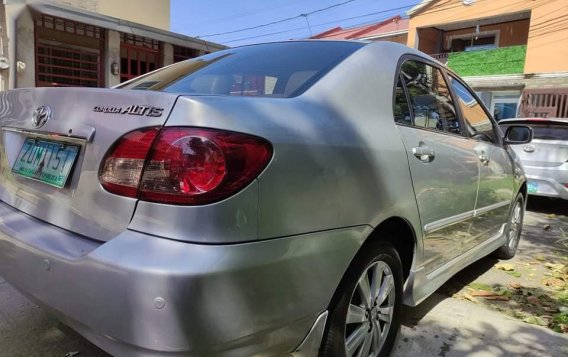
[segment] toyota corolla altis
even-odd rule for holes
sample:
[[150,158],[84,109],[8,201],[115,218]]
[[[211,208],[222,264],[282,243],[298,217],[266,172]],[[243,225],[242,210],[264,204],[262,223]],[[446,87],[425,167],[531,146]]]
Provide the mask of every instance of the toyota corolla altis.
[[21,89],[0,93],[0,276],[109,353],[118,356],[388,356],[400,326],[401,304],[417,305],[460,269],[493,252],[502,259],[514,256],[519,241],[528,187],[521,166],[512,158],[509,144],[529,143],[532,134],[528,127],[511,125],[504,135],[471,89],[455,74],[421,52],[392,43],[298,41],[257,45],[225,50],[163,68],[112,89],[56,88]]

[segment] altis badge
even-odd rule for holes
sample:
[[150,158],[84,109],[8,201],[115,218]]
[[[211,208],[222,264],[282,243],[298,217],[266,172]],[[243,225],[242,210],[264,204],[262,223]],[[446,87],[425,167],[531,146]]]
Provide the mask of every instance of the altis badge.
[[95,106],[93,109],[94,112],[103,113],[114,114],[143,116],[152,117],[158,117],[162,116],[164,109],[156,107],[141,105],[131,105],[126,107],[115,107],[99,106]]

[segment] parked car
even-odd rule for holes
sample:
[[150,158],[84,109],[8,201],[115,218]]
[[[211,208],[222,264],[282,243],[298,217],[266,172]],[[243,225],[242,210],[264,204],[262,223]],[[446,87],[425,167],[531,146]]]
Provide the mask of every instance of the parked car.
[[512,125],[523,125],[530,126],[533,131],[533,140],[527,144],[516,144],[511,146],[522,163],[528,180],[527,187],[528,194],[535,195],[568,199],[568,119],[556,118],[518,118],[503,120],[498,124],[505,130]]
[[316,356],[388,356],[400,326],[401,304],[417,305],[460,269],[493,252],[505,260],[515,255],[521,231],[528,186],[520,164],[509,155],[509,145],[530,143],[530,128],[512,124],[504,135],[471,89],[457,75],[423,53],[398,44],[339,41],[300,41],[255,45],[221,51],[164,68],[110,89],[62,88],[21,89],[0,93],[0,275],[97,345],[115,356]]

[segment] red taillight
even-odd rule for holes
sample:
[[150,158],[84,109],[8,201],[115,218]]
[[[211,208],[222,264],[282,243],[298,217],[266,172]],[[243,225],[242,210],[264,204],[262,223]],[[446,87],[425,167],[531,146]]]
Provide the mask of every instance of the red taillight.
[[[228,197],[242,189],[258,176],[268,163],[272,154],[271,146],[266,140],[249,135],[212,129],[206,129],[183,127],[164,128],[159,134],[151,150],[146,151],[143,173],[138,176],[137,197],[143,200],[171,204],[186,204],[195,205],[211,203]],[[134,197],[119,191],[109,189],[106,178],[115,176],[111,173],[106,173],[107,163],[116,161],[115,154],[123,143],[122,139],[105,160],[104,168],[101,174],[101,181],[106,189],[115,193]],[[126,134],[125,138],[133,134]]]

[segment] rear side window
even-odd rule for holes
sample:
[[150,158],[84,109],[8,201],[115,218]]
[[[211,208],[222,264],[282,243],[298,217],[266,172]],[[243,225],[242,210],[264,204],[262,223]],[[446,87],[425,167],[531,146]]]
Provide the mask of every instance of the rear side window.
[[364,43],[327,41],[329,42],[290,42],[255,45],[221,51],[173,65],[120,86],[117,88],[128,89],[152,90],[176,93],[226,95],[233,96],[292,97],[300,94],[339,63],[364,45]]
[[[568,141],[568,122],[566,125],[558,124],[537,124],[521,122],[518,122],[517,125],[526,125],[530,126],[533,130],[533,138],[542,140],[563,141]],[[504,133],[511,124],[502,124],[501,127]]]
[[461,110],[462,115],[466,125],[469,135],[479,139],[496,143],[496,137],[493,124],[490,118],[486,113],[481,105],[470,91],[461,83],[456,79],[450,76],[451,85]]
[[414,113],[413,122],[414,126],[438,130],[458,134],[460,134],[460,127],[455,108],[447,84],[441,71],[433,66],[417,61],[410,60],[403,63],[401,67],[400,78],[404,81],[408,94],[413,113]]

